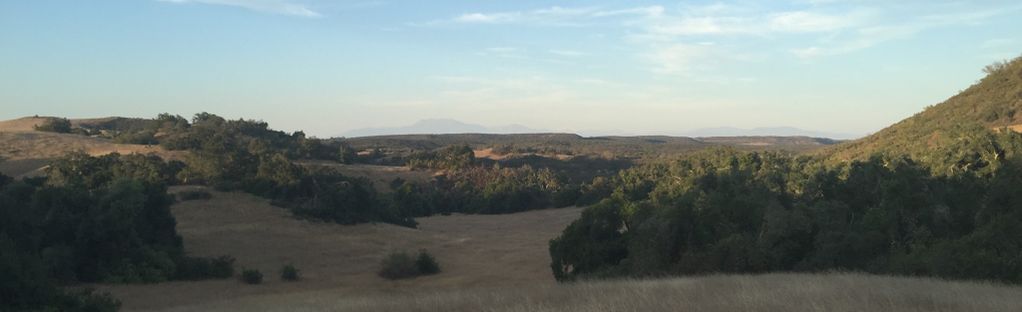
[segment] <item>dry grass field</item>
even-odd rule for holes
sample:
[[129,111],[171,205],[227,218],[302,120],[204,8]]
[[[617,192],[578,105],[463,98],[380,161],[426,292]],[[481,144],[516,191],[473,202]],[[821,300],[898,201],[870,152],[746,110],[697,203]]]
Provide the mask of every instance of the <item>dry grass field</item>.
[[145,154],[156,154],[166,159],[183,159],[185,152],[175,151],[167,151],[158,146],[152,146],[114,143],[107,139],[71,134],[65,134],[34,131],[33,126],[42,122],[44,118],[27,117],[5,121],[0,121],[0,158],[5,159],[0,164],[0,173],[16,177],[29,176],[39,174],[41,170],[51,159],[62,156],[69,152],[82,151],[94,156],[113,153],[128,154],[140,153]]
[[[1022,310],[1022,288],[992,284],[840,273],[814,275],[806,274],[728,275],[651,280],[597,281],[558,285],[551,277],[545,243],[579,215],[579,208],[542,210],[506,215],[458,215],[421,218],[419,230],[381,224],[347,226],[298,220],[260,198],[244,194],[214,192],[211,200],[182,202],[172,207],[189,254],[201,256],[234,255],[240,267],[260,269],[267,277],[262,285],[246,285],[234,279],[192,282],[173,282],[150,285],[105,285],[99,286],[124,301],[124,311],[1018,311]],[[392,250],[414,250],[425,247],[435,254],[443,269],[441,274],[400,281],[388,281],[374,275],[380,260]],[[302,281],[281,282],[276,271],[285,263],[294,263],[303,273]],[[190,188],[175,186],[174,191]]]
[[[155,310],[174,308],[181,310],[226,310],[247,311],[252,309],[251,302],[275,302],[280,296],[282,305],[266,308],[270,310],[286,311],[293,300],[301,301],[388,294],[400,295],[428,291],[457,291],[482,287],[530,287],[555,284],[549,269],[547,242],[579,215],[580,208],[542,210],[510,215],[458,215],[421,218],[419,230],[384,224],[367,224],[348,226],[293,219],[285,210],[269,205],[266,200],[245,194],[213,192],[213,198],[207,201],[187,201],[174,205],[172,209],[178,221],[178,231],[183,236],[187,253],[199,256],[233,255],[239,267],[259,269],[268,277],[262,285],[250,286],[233,279],[195,282],[174,282],[151,285],[120,285],[100,286],[122,300],[126,311]],[[441,274],[402,281],[387,281],[375,275],[379,262],[388,252],[400,250],[415,251],[424,247],[435,255],[443,270]],[[277,274],[281,266],[291,262],[303,272],[303,280],[296,282],[282,282]]]
[[[562,285],[449,292],[431,292],[392,296],[381,295],[356,298],[336,298],[324,297],[313,300],[287,302],[289,311],[504,311],[512,312],[577,311],[830,311],[971,311],[979,312],[1022,311],[1022,288],[980,283],[951,282],[928,279],[878,276],[836,273],[815,275],[805,274],[775,274],[748,276],[715,276],[653,280],[602,281]],[[251,311],[268,311],[283,307],[270,301],[250,303]]]

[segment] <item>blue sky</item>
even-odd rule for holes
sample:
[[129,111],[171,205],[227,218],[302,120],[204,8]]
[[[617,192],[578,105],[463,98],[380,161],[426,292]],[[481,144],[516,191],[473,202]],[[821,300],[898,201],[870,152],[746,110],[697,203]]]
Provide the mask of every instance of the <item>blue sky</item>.
[[0,1],[0,119],[40,114],[74,117],[123,116],[152,117],[163,111],[188,116],[204,110],[232,118],[263,119],[282,131],[302,129],[317,136],[333,136],[355,128],[407,125],[426,118],[450,118],[487,125],[521,124],[538,129],[592,133],[675,134],[698,128],[729,126],[745,128],[783,126],[852,134],[870,133],[957,93],[979,79],[983,65],[1022,54],[1022,3],[1015,1],[868,1],[844,0],[744,1],[460,1],[280,0],[79,0]]

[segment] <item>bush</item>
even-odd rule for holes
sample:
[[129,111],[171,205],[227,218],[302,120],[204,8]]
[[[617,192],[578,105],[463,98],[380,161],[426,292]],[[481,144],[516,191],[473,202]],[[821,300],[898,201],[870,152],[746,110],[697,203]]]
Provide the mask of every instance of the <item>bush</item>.
[[263,275],[260,271],[253,269],[243,269],[241,277],[243,282],[247,284],[261,284],[263,279]]
[[392,280],[407,278],[411,278],[419,275],[418,267],[412,257],[407,252],[394,252],[387,256],[383,261],[378,275],[384,278]]
[[179,280],[198,280],[208,278],[228,278],[234,275],[234,269],[233,265],[235,261],[233,257],[225,255],[217,258],[206,258],[184,257],[178,262],[175,278]]
[[436,274],[440,272],[440,268],[434,257],[426,250],[421,249],[416,260],[416,265],[418,272],[422,275],[427,275]]
[[212,198],[212,194],[205,190],[185,190],[177,193],[177,197],[179,201],[200,200],[207,200]]
[[394,252],[387,256],[383,261],[378,275],[384,278],[392,280],[417,277],[418,276],[435,274],[440,272],[440,268],[434,257],[423,248],[414,259],[406,252]]
[[287,281],[296,281],[300,279],[300,272],[295,266],[291,264],[287,264],[282,267],[281,272],[281,279]]
[[70,133],[72,129],[71,127],[71,123],[68,119],[64,118],[48,118],[47,120],[40,124],[34,126],[35,131],[40,131],[62,133]]

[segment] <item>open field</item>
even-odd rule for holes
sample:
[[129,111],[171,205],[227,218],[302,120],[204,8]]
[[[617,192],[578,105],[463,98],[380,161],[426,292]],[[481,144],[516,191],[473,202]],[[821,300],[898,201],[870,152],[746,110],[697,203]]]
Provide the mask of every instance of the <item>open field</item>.
[[719,276],[647,280],[602,281],[560,285],[496,290],[469,290],[453,292],[431,292],[393,296],[374,296],[354,298],[297,298],[279,297],[279,301],[252,302],[247,305],[250,311],[268,311],[286,307],[291,311],[537,311],[832,311],[1019,311],[1022,307],[1022,288],[982,283],[954,282],[926,279],[836,273],[832,274],[783,274]]
[[[549,268],[547,242],[578,216],[581,209],[571,208],[533,211],[511,215],[458,215],[421,218],[419,230],[384,224],[367,224],[348,226],[293,219],[284,209],[271,206],[266,200],[245,194],[214,192],[212,200],[182,202],[172,207],[188,254],[200,256],[233,255],[239,267],[260,269],[266,276],[264,284],[256,286],[245,285],[234,279],[193,282],[174,282],[151,285],[113,285],[100,287],[124,301],[125,311],[152,310],[179,307],[183,310],[220,310],[250,302],[274,301],[283,295],[298,300],[409,293],[426,291],[471,289],[482,287],[532,287],[555,284]],[[391,251],[401,250],[414,251],[424,247],[435,255],[444,272],[437,275],[395,282],[385,280],[374,275],[380,260]],[[302,271],[304,280],[297,282],[281,282],[277,275],[281,265],[292,263]],[[283,305],[269,310],[287,310],[288,301],[284,299]]]
[[[383,224],[339,225],[292,219],[285,210],[268,205],[265,200],[245,194],[216,192],[210,201],[186,201],[172,207],[189,254],[201,256],[234,255],[240,267],[260,269],[267,277],[263,285],[246,285],[234,279],[192,282],[173,282],[150,285],[100,285],[124,301],[124,311],[578,311],[1018,311],[1022,306],[1022,288],[992,284],[849,274],[772,274],[752,276],[716,276],[650,280],[601,281],[558,285],[550,274],[545,243],[579,215],[579,208],[543,210],[506,215],[460,215],[420,218],[420,230]],[[444,271],[438,275],[400,281],[387,281],[374,275],[380,260],[391,250],[414,250],[425,247],[435,254]],[[282,282],[276,272],[285,263],[294,263],[304,274],[300,282]],[[175,186],[174,191],[190,188]]]

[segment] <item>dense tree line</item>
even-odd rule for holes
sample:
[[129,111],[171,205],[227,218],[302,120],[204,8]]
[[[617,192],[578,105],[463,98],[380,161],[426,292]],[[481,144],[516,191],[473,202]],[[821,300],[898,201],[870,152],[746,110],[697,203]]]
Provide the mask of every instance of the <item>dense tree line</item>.
[[429,183],[423,185],[399,181],[392,184],[391,204],[395,206],[395,210],[403,211],[417,217],[438,214],[462,213],[483,214],[496,214],[520,212],[528,210],[570,206],[575,204],[578,197],[578,188],[568,185],[563,177],[545,169],[534,169],[530,167],[511,168],[477,166],[453,171],[437,177]]
[[18,309],[36,310],[47,308],[62,310],[84,305],[105,309],[115,308],[115,302],[106,297],[60,290],[58,285],[82,282],[157,282],[175,279],[196,279],[214,277],[227,277],[233,274],[232,260],[226,258],[214,259],[191,258],[184,255],[181,238],[175,230],[176,222],[169,208],[174,199],[166,193],[168,183],[180,168],[179,164],[167,163],[157,157],[137,155],[123,156],[115,154],[94,158],[83,153],[73,153],[52,163],[47,170],[48,178],[25,179],[18,181],[0,176],[0,275],[4,276],[0,289],[5,304]]
[[782,271],[854,270],[875,273],[933,276],[1022,282],[1022,192],[1017,191],[1022,182],[1022,137],[1016,133],[975,133],[962,135],[978,139],[961,141],[967,148],[947,147],[927,160],[928,166],[908,157],[877,155],[869,159],[833,165],[819,159],[778,154],[717,150],[626,170],[613,180],[614,190],[609,198],[590,208],[550,244],[553,274],[560,280],[606,276],[634,276]]

